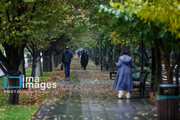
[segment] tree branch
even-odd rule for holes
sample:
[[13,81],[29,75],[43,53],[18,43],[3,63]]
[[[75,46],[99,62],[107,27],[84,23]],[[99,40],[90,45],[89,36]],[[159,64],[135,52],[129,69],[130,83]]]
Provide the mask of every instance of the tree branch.
[[34,55],[33,52],[29,46],[26,46],[26,47],[31,54],[32,55]]
[[4,74],[7,75],[7,71],[1,63],[0,62],[0,67]]
[[6,69],[7,69],[10,63],[8,59],[3,55],[2,51],[0,51],[0,60]]

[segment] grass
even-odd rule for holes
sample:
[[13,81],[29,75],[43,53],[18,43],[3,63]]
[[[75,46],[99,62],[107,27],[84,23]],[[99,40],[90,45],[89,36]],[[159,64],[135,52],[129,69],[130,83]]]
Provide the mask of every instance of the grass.
[[5,105],[1,107],[0,110],[0,119],[3,120],[16,120],[14,119],[21,120],[27,120],[31,119],[29,118],[32,114],[33,116],[34,111],[38,108],[37,104],[36,106],[32,106],[16,105]]
[[32,76],[31,75],[32,68],[30,67],[25,69],[26,75],[28,77]]
[[[32,68],[30,67],[28,68],[26,68],[26,76],[28,77],[32,76],[31,75]],[[41,77],[45,77],[51,74],[53,72],[43,72],[42,74],[44,75]],[[41,69],[43,69],[43,64],[41,64]]]
[[4,87],[4,79],[2,78],[0,78],[0,90],[4,89],[3,85]]
[[[38,94],[33,93],[23,94],[25,93],[20,93],[19,101],[19,105],[8,105],[8,103],[9,93],[4,93],[4,78],[0,78],[0,113],[0,120],[29,120],[37,109],[38,109],[42,102],[45,100],[48,93],[41,93],[43,94],[36,93]],[[52,80],[52,75],[50,74],[57,75],[54,73],[58,71],[54,71],[52,72],[43,72],[43,76],[41,77],[40,78],[40,82],[42,81],[46,81],[47,78],[49,82],[53,82],[58,81],[53,79]],[[27,68],[26,71],[26,76],[28,77],[32,76],[31,75],[32,68]],[[21,90],[26,92],[31,91],[36,91],[36,89],[34,90]],[[58,79],[57,77],[56,79]]]

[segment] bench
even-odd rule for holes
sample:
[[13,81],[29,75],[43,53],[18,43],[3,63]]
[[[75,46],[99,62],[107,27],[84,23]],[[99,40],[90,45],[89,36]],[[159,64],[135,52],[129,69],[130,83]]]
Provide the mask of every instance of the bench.
[[[139,92],[140,97],[144,96],[142,97],[144,98],[145,91],[146,85],[146,81],[149,73],[146,71],[145,71],[142,73],[139,72],[133,73],[132,77],[133,81],[133,89],[136,88],[140,89],[137,91],[131,91],[134,92]],[[139,77],[138,75],[139,73]]]
[[[143,99],[145,95],[146,81],[149,73],[145,71],[143,73],[139,72],[136,72],[132,74],[133,85],[133,89],[136,88],[140,90],[136,91],[131,91],[134,92],[139,92],[140,97],[144,96],[143,97]],[[117,71],[116,69],[113,69],[113,71],[110,71],[110,79],[113,80],[115,79]]]
[[107,63],[103,63],[101,66],[101,72],[103,69],[104,67],[108,72],[109,65]]
[[[115,79],[117,72],[118,69],[117,68],[113,68],[113,71],[110,71],[110,79],[113,80],[114,80]],[[114,79],[113,79],[113,78],[114,78]]]

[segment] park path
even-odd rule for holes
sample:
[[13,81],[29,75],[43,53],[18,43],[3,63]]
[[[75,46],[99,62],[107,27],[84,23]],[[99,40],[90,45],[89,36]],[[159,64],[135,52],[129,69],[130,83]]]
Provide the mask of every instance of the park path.
[[156,106],[150,103],[146,99],[142,99],[135,97],[130,98],[132,99],[117,99],[117,91],[115,91],[111,88],[113,81],[109,79],[109,72],[101,72],[99,67],[96,67],[91,60],[88,65],[87,70],[80,69],[80,60],[77,58],[73,58],[71,66],[71,76],[70,80],[62,79],[58,81],[58,88],[50,92],[48,99],[45,103],[41,105],[37,112],[36,112],[32,118],[32,120],[38,120],[42,119],[49,120],[153,120],[157,119],[157,113]]

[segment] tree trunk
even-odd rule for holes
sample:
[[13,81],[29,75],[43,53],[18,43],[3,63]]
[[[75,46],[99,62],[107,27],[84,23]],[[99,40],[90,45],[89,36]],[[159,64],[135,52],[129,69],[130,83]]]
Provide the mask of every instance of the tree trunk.
[[100,41],[100,46],[101,44],[100,49],[101,51],[100,56],[100,61],[102,67],[103,59],[103,50],[102,41]]
[[109,57],[110,69],[111,70],[113,70],[114,66],[115,68],[114,64],[113,53],[113,48],[115,48],[111,45],[110,44]]
[[[24,50],[23,52],[23,56],[20,63],[19,70],[21,73],[21,75],[19,75],[23,78],[22,79],[26,80],[25,77],[26,79],[25,67],[25,63],[24,54]],[[26,81],[22,81],[22,84],[25,84]]]
[[[10,88],[9,90],[13,92],[10,92],[9,97],[8,105],[9,104],[18,104],[19,102],[19,93],[18,92],[19,88]],[[19,86],[19,79],[15,78],[11,79],[9,79],[9,86]]]
[[58,67],[60,63],[60,54],[61,54],[59,50],[56,54],[55,59],[56,57],[56,61],[55,66]]
[[63,50],[60,51],[59,60],[59,64],[62,63]]
[[55,67],[55,57],[52,53],[51,58],[52,64],[52,68],[54,71]]
[[49,48],[48,50],[43,52],[43,71],[46,72],[52,72],[52,62],[51,55],[51,51]]
[[36,70],[35,75],[37,77],[38,77],[42,76],[42,72],[41,63],[41,57],[39,56],[38,55],[36,61],[37,61],[35,70],[36,68],[35,72]]
[[59,51],[58,54],[58,59],[57,57],[58,61],[57,67],[61,62],[61,51]]
[[42,76],[41,62],[40,52],[37,52],[37,51],[33,53],[33,57],[32,70],[31,76],[34,77],[38,77]]
[[141,63],[140,61],[141,68],[141,72],[145,71],[144,70],[144,49],[145,51],[144,46],[143,40],[141,40]]
[[31,56],[33,57],[32,64],[32,69],[31,76],[34,77],[35,77],[36,70],[36,66],[37,62],[36,64],[37,56],[35,54]]
[[[117,60],[117,46],[115,46],[114,49],[114,62],[118,61]],[[115,67],[115,62],[114,65]]]
[[156,65],[155,53],[154,50],[156,49],[152,48],[152,60],[151,73],[152,73],[151,80],[151,91],[154,91],[155,93],[154,88],[155,77]]
[[55,69],[58,65],[58,57],[57,52],[54,56],[54,63]]
[[154,86],[155,92],[157,90],[157,86],[162,83],[162,68],[161,59],[161,55],[158,47],[156,47],[154,51],[155,59],[155,63],[156,61],[155,66],[156,64],[155,75],[155,81]]
[[[20,76],[21,74],[21,72],[19,70],[20,63],[22,59],[23,55],[23,53],[25,45],[16,46],[16,48],[14,44],[10,45],[5,43],[3,43],[3,46],[5,50],[6,54],[6,56],[3,55],[1,51],[0,54],[0,59],[3,65],[3,68],[4,66],[6,71],[7,69],[7,75],[12,76]],[[19,100],[19,94],[18,92],[19,88],[9,88],[10,92],[11,90],[9,97],[8,104],[18,104]],[[16,87],[20,86],[20,82],[18,81],[21,81],[17,78],[9,78],[8,82],[8,86],[16,86]]]
[[163,59],[165,66],[166,71],[167,73],[166,72],[167,80],[168,84],[172,84],[173,83],[172,72],[173,69],[170,64],[170,55],[165,52],[164,45],[162,39],[158,39],[158,43],[159,49]]
[[24,75],[25,77],[25,64],[24,57],[23,57],[20,63],[19,70],[21,72],[21,76],[23,76]]
[[59,51],[56,51],[54,55],[54,63],[55,69],[58,65],[59,60],[58,59],[59,55]]
[[[11,50],[12,55],[11,56],[10,63],[11,61],[11,66],[8,72],[10,76],[19,76],[21,74],[19,70],[20,60],[23,59],[19,57],[18,52],[19,50],[21,53],[21,56],[23,56],[22,52],[23,53],[20,49],[16,48],[15,49],[13,45],[12,47]],[[10,88],[10,91],[12,90],[14,92],[10,92],[10,93],[9,98],[8,104],[18,104],[19,100],[19,93],[17,91],[20,89],[18,88]],[[13,79],[9,79],[9,86],[18,86],[20,85],[19,80],[20,79],[14,78]]]
[[167,74],[167,80],[168,84],[172,84],[173,82],[173,70],[172,72],[171,68],[170,68],[165,71],[167,71],[166,76]]
[[56,64],[56,68],[60,63],[60,53],[59,51],[56,57],[57,61]]

